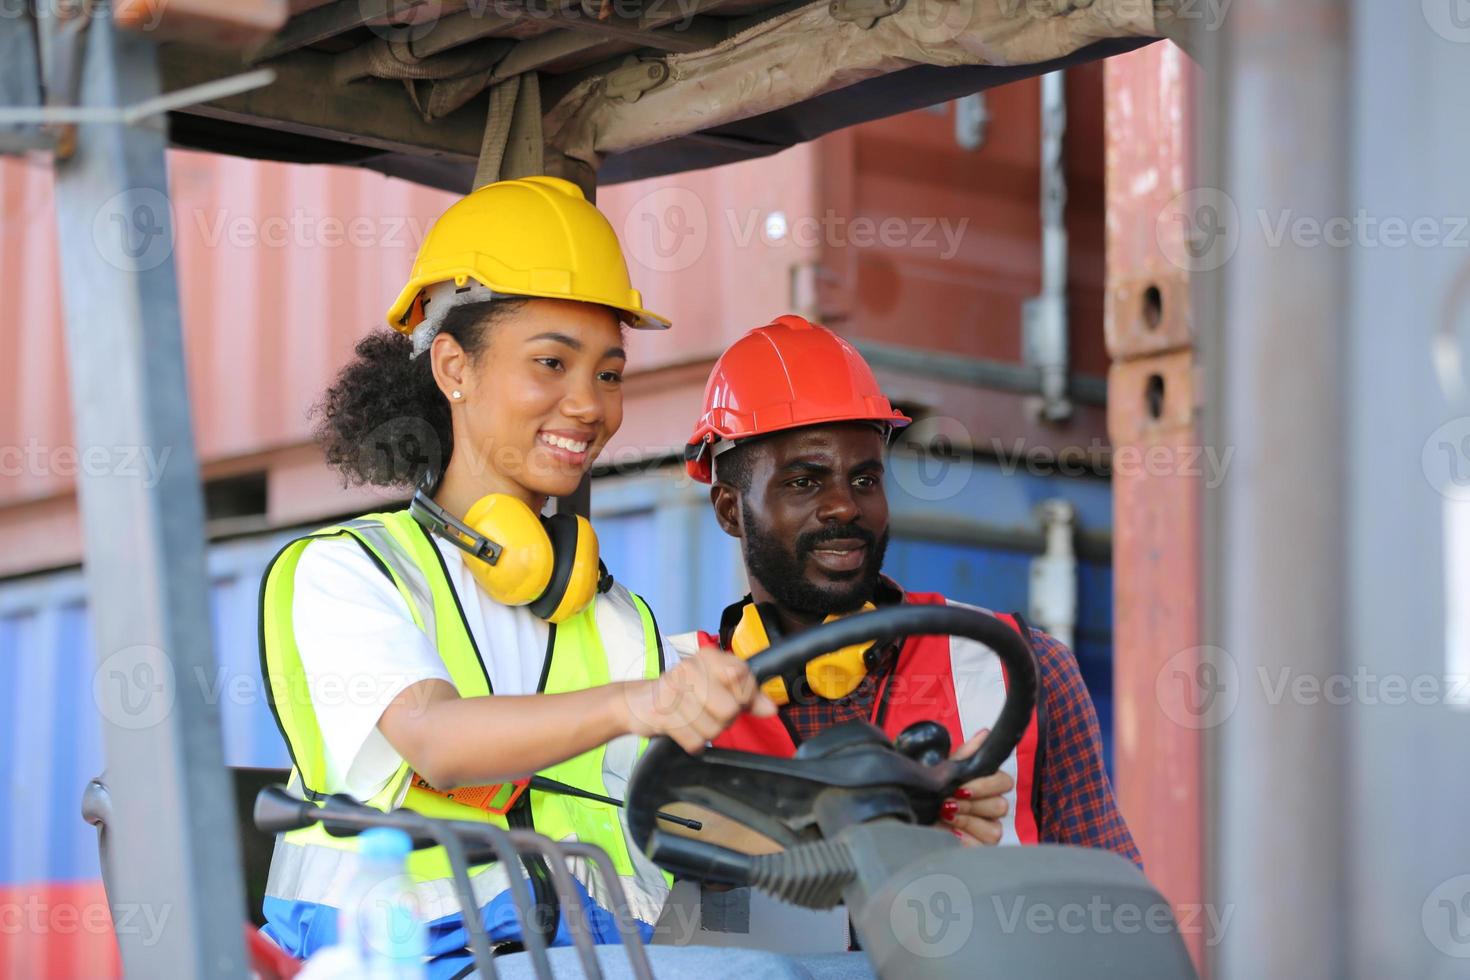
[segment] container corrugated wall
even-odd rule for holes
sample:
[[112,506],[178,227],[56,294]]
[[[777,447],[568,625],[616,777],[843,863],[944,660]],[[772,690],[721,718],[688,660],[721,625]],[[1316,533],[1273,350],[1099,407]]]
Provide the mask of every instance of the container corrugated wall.
[[[599,203],[623,239],[631,271],[650,306],[674,318],[673,332],[633,335],[625,426],[609,448],[622,458],[667,454],[686,438],[712,357],[742,332],[789,310],[814,315],[857,338],[914,349],[1016,361],[1021,347],[1020,303],[1040,287],[1038,95],[1035,81],[987,92],[991,116],[980,148],[958,145],[952,105],[878,121],[743,164],[600,189]],[[365,499],[343,494],[310,445],[307,410],[396,294],[428,225],[454,196],[352,168],[290,166],[175,150],[169,156],[176,257],[197,447],[207,478],[261,470],[269,476],[265,520],[277,525],[324,516]],[[0,287],[14,312],[0,329],[0,439],[0,576],[75,562],[82,552],[72,490],[79,459],[71,440],[49,167],[30,160],[0,159]],[[1069,74],[1070,126],[1067,147],[1074,356],[1077,370],[1101,375],[1100,72],[1084,66]],[[897,397],[964,424],[976,441],[1025,437],[1032,446],[1105,437],[1097,409],[1083,408],[1070,428],[1038,426],[1015,395],[879,369]],[[93,236],[103,248],[111,229],[104,223]],[[115,462],[129,447],[108,447]]]
[[[0,745],[0,784],[4,790],[4,818],[0,820],[0,977],[102,978],[121,975],[110,915],[102,887],[95,831],[80,818],[80,799],[86,783],[105,769],[100,722],[92,685],[109,681],[97,674],[82,574],[74,570],[0,585]],[[215,545],[210,554],[210,599],[217,669],[210,677],[178,678],[179,683],[196,684],[219,703],[227,764],[283,767],[289,762],[263,695],[258,669],[256,610],[261,573],[284,536]]]

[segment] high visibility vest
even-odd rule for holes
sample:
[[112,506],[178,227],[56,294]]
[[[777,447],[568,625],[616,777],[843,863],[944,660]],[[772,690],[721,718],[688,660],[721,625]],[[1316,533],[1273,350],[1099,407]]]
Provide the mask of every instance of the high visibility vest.
[[[941,723],[949,732],[952,746],[957,749],[982,729],[994,726],[1006,697],[1006,672],[998,656],[986,645],[963,637],[922,636],[906,638],[893,670],[880,683],[869,720],[892,739],[914,722],[931,720]],[[1039,789],[1037,775],[1039,737],[1038,712],[1034,711],[1021,740],[1000,769],[1011,774],[1016,787],[1006,796],[1011,806],[1002,822],[1002,843],[1036,844],[1038,840]],[[789,758],[797,749],[791,733],[780,717],[759,718],[744,714],[712,743],[718,747]],[[683,652],[701,644],[720,645],[719,636],[702,633],[671,637],[670,643]],[[904,593],[904,602],[978,608],[927,593]],[[1015,617],[980,609],[1004,621],[1029,641]]]
[[[348,536],[360,544],[400,592],[417,625],[432,639],[460,696],[491,695],[490,681],[432,536],[406,511],[373,514],[316,532],[287,544],[268,567],[261,590],[261,653],[268,700],[293,759],[291,785],[305,799],[321,799],[326,775],[324,745],[293,631],[292,609],[296,566],[309,543],[324,538]],[[643,600],[615,584],[578,615],[551,627],[548,658],[538,693],[569,692],[618,681],[657,677],[662,669],[662,648],[654,618]],[[556,840],[573,839],[601,847],[611,856],[633,913],[640,921],[655,922],[672,881],[639,854],[635,861],[619,807],[528,788],[510,815],[510,826],[529,827]],[[356,837],[336,838],[316,825],[278,837],[266,891],[267,897],[339,907],[355,866]],[[636,738],[634,750],[608,751],[615,741],[540,771],[542,776],[621,800],[633,764],[647,742]],[[507,825],[507,819],[412,786],[412,768],[404,761],[382,790],[363,803],[384,810],[406,807],[426,816]],[[445,850],[437,847],[412,852],[407,862],[423,922],[461,913]],[[469,869],[475,898],[481,909],[509,885],[506,869],[496,862]],[[613,908],[607,886],[584,858],[571,858],[567,866],[601,907]]]

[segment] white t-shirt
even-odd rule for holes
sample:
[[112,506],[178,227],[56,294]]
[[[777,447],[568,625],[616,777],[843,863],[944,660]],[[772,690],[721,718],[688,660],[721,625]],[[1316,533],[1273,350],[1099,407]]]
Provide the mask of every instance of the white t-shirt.
[[[315,540],[305,547],[295,570],[293,620],[296,642],[324,743],[327,793],[346,792],[361,800],[380,792],[403,761],[376,726],[387,705],[407,687],[427,679],[452,680],[431,639],[415,624],[408,606],[390,579],[355,540],[345,536]],[[535,694],[546,660],[550,626],[525,608],[502,605],[483,592],[464,563],[463,553],[451,543],[435,538],[495,694]]]

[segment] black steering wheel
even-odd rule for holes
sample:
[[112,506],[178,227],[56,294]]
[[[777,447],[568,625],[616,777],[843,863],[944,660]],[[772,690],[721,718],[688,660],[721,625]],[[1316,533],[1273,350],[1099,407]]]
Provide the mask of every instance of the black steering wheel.
[[964,783],[996,771],[1019,743],[1031,719],[1037,692],[1036,666],[1028,643],[1006,622],[966,607],[915,604],[896,606],[840,619],[780,641],[748,662],[758,682],[791,674],[823,654],[865,641],[880,642],[914,635],[950,635],[985,643],[1001,660],[1007,672],[1006,701],[980,750],[965,760],[951,761],[949,733],[935,721],[917,722],[893,740],[867,722],[843,722],[804,742],[791,759],[713,748],[693,757],[668,737],[654,737],[632,774],[626,796],[628,827],[633,840],[657,864],[672,872],[735,885],[751,884],[753,856],[657,826],[657,812],[672,803],[690,803],[717,812],[787,848],[832,837],[845,826],[883,818],[932,825],[943,801]]

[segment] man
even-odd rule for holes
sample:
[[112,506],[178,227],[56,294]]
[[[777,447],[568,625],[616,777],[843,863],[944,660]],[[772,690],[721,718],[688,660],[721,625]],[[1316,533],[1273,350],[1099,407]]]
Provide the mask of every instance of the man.
[[[945,603],[944,596],[907,592],[880,574],[888,536],[888,506],[883,480],[888,435],[910,421],[892,408],[860,354],[834,333],[790,314],[747,334],[722,354],[707,385],[704,412],[685,452],[688,473],[711,486],[711,500],[721,528],[741,542],[751,593],[725,610],[718,633],[676,639],[681,649],[716,643],[748,658],[780,634],[788,636],[834,617],[902,602]],[[1072,653],[1053,637],[1012,617],[1001,616],[1029,640],[1038,668],[1038,710],[1021,742],[999,772],[962,787],[940,816],[966,845],[1043,842],[1105,848],[1141,865],[1140,855],[1116,804],[1102,761],[1098,722]],[[875,723],[891,736],[918,719],[944,723],[960,756],[976,752],[1004,699],[1004,673],[990,648],[962,638],[911,638],[832,655],[766,689],[781,705],[776,719],[745,716],[714,742],[718,746],[790,755],[799,743],[840,722],[859,719]]]

